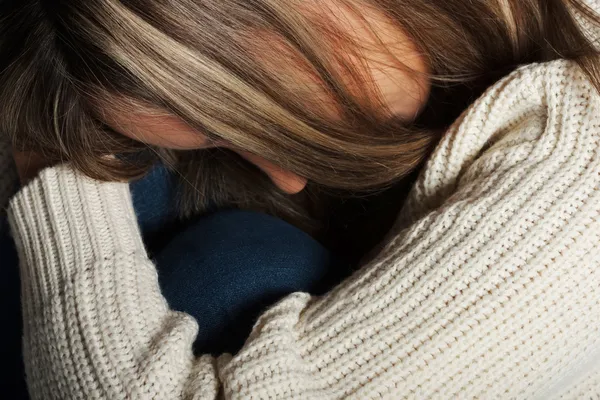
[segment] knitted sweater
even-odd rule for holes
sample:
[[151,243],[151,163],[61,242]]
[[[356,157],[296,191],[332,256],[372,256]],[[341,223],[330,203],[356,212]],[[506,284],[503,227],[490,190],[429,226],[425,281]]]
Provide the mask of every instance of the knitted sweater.
[[21,259],[25,358],[31,396],[35,399],[227,399],[518,398],[588,398],[600,395],[600,225],[600,97],[577,66],[566,61],[523,67],[493,87],[451,128],[432,155],[378,257],[322,298],[295,293],[262,314],[242,350],[236,355],[194,357],[192,345],[200,321],[171,310],[159,291],[156,269],[143,248],[127,184],[95,182],[63,166],[48,169],[13,198],[9,208],[10,221]]

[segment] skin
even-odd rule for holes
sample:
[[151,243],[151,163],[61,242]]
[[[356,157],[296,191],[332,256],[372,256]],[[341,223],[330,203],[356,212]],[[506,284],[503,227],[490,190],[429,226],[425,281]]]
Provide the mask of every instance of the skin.
[[[423,57],[407,35],[400,29],[392,24],[381,12],[371,9],[363,9],[360,16],[336,4],[336,0],[321,0],[313,2],[307,1],[305,11],[315,16],[332,15],[337,28],[360,46],[363,57],[362,61],[351,55],[347,58],[349,63],[355,63],[365,75],[365,81],[373,83],[368,87],[356,87],[356,84],[348,80],[347,84],[350,90],[358,96],[371,96],[376,92],[384,105],[383,115],[397,116],[409,120],[415,118],[427,100],[430,88],[430,83],[426,76],[428,68]],[[108,111],[114,129],[126,136],[144,143],[159,147],[182,150],[187,150],[219,147],[231,149],[247,160],[255,165],[268,175],[275,185],[288,194],[295,194],[303,190],[307,183],[306,179],[291,172],[283,169],[263,158],[234,147],[226,142],[210,142],[202,133],[195,130],[175,116],[141,109],[133,112],[121,113]],[[16,154],[15,158],[20,174],[24,179],[35,174],[43,162],[38,163],[31,155]],[[292,83],[304,88],[311,79],[308,74],[303,77],[289,70],[289,66],[281,65],[265,59],[266,65],[276,73],[285,76],[293,76]],[[307,104],[328,104],[321,98],[322,92],[317,88],[307,94],[318,98],[307,99]],[[337,113],[333,104],[330,109],[324,111],[335,117]]]

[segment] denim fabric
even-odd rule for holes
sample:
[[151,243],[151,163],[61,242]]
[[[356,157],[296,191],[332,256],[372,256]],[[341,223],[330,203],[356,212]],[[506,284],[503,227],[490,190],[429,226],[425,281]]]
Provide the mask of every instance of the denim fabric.
[[144,243],[151,254],[158,250],[166,243],[165,237],[170,237],[183,228],[184,224],[177,219],[177,190],[174,173],[169,172],[164,166],[159,165],[154,168],[142,179],[134,182],[130,185],[134,206],[141,231],[144,237]]
[[286,295],[298,291],[318,293],[326,289],[331,270],[332,258],[328,251],[308,235],[281,220],[262,214],[233,210],[216,212],[185,224],[176,221],[176,201],[172,176],[163,167],[158,167],[141,181],[132,184],[132,195],[145,243],[149,243],[156,260],[162,292],[172,308],[193,315],[199,322],[199,332],[195,345],[196,353],[235,352],[240,348],[260,312]]
[[199,321],[199,332],[195,345],[196,353],[209,353],[236,352],[243,344],[258,316],[263,310],[288,294],[298,291],[316,293],[323,292],[332,260],[329,252],[307,234],[280,220],[266,215],[240,211],[223,211],[202,218],[172,239],[156,256],[159,273],[159,281],[164,295],[172,308],[193,315]]

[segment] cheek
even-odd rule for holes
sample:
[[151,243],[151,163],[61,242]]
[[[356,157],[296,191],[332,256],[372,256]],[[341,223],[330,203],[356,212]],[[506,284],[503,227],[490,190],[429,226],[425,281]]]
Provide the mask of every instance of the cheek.
[[374,82],[390,115],[400,117],[406,121],[414,120],[420,112],[426,103],[429,96],[430,88],[430,84],[429,79],[422,74],[420,75],[416,72],[408,72],[398,68],[394,69],[388,67],[373,65],[372,63],[371,70]]
[[[413,120],[425,104],[429,95],[431,83],[429,77],[429,68],[424,56],[418,49],[416,45],[400,27],[378,11],[368,10],[361,15],[365,20],[359,19],[355,14],[350,13],[343,23],[350,35],[357,44],[358,52],[349,54],[348,60],[363,70],[366,82],[371,82],[372,86],[380,97],[386,110],[373,110],[388,116],[400,117],[406,120]],[[375,95],[361,86],[353,88],[358,96],[362,95],[368,97]]]

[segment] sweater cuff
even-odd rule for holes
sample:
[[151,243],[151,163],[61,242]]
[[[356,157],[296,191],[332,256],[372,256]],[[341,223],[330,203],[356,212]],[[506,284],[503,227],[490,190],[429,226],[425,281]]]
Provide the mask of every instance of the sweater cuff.
[[64,284],[76,274],[79,268],[90,268],[97,263],[114,258],[118,254],[128,254],[139,253],[146,255],[134,210],[128,184],[99,182],[86,177],[66,166],[60,166],[43,170],[38,177],[24,188],[11,200],[9,208],[9,220],[20,258],[23,278],[26,285],[54,293],[61,292]]

